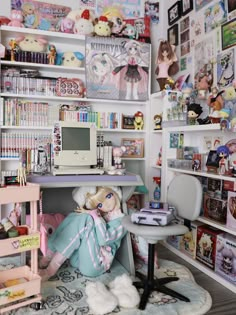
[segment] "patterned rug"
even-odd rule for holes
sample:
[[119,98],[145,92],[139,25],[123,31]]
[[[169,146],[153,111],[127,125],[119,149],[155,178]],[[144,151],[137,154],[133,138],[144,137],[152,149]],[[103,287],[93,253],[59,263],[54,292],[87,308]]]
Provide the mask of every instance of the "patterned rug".
[[[46,315],[93,315],[89,310],[86,300],[85,288],[88,281],[101,281],[106,284],[113,280],[116,276],[121,275],[126,272],[124,268],[116,261],[115,261],[110,272],[96,278],[90,278],[82,276],[78,269],[70,267],[68,261],[61,267],[56,276],[47,281],[42,284],[42,293],[43,299],[40,310],[35,310],[35,304],[29,306],[11,311],[6,315],[25,315],[29,314]],[[160,269],[154,271],[157,277],[176,276],[181,279],[166,286],[188,297],[192,301],[189,303],[183,302],[161,293],[155,292],[150,296],[149,301],[144,311],[136,309],[121,309],[118,307],[110,314],[123,315],[197,315],[206,314],[211,307],[212,301],[209,293],[197,284],[189,270],[184,266],[165,260],[159,260]],[[0,269],[5,268],[12,268],[14,264],[6,265],[6,261],[0,262]],[[144,273],[146,272],[146,266],[139,263],[138,270]]]

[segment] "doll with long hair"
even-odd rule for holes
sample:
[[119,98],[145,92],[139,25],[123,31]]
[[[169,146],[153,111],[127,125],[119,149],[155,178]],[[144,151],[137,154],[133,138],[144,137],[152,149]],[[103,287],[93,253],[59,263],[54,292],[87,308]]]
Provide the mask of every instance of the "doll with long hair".
[[75,189],[72,193],[73,199],[77,202],[79,207],[76,212],[71,213],[67,216],[50,237],[48,243],[48,250],[46,256],[41,259],[40,264],[41,268],[46,267],[46,269],[40,269],[39,272],[43,280],[46,280],[54,275],[66,259],[69,259],[72,266],[79,269],[82,274],[86,276],[93,277],[99,276],[108,270],[111,266],[117,250],[120,246],[122,238],[125,236],[126,232],[121,224],[121,220],[124,214],[121,212],[120,205],[121,194],[119,188],[99,187],[81,187]]
[[125,53],[121,57],[121,65],[117,67],[113,70],[113,74],[115,75],[116,79],[117,87],[122,91],[126,92],[125,98],[130,100],[132,99],[136,100],[140,98],[138,94],[142,94],[147,92],[148,74],[148,66],[147,62],[144,58],[145,52],[142,51],[142,45],[139,41],[131,40],[124,43],[124,49]]
[[156,63],[156,68],[155,73],[157,76],[157,80],[159,84],[160,90],[163,90],[165,87],[165,85],[170,77],[178,72],[179,68],[177,61],[177,58],[175,52],[175,46],[170,44],[169,42],[164,40],[165,41],[161,41],[158,49]]

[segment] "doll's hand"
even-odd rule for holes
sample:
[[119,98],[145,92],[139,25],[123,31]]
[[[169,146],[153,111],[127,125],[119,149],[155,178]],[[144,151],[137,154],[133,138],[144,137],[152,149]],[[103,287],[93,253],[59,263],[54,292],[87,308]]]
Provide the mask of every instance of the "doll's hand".
[[99,210],[95,209],[90,211],[89,210],[89,214],[93,217],[94,221],[95,221],[101,218],[101,216]]

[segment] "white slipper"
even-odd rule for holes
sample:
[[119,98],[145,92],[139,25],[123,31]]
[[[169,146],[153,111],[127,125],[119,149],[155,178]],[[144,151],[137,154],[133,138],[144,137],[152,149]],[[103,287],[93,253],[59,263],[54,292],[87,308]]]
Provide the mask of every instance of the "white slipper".
[[116,307],[118,304],[118,299],[108,290],[104,284],[98,281],[99,282],[89,282],[86,286],[85,293],[86,291],[87,296],[87,300],[86,300],[89,306],[90,310],[95,315],[101,315],[112,312]]
[[127,274],[123,274],[123,275],[117,277],[111,282],[109,284],[110,291],[117,297],[119,306],[125,308],[133,308],[137,306],[138,305],[140,301],[140,297],[138,292],[134,285],[132,284],[132,280]]

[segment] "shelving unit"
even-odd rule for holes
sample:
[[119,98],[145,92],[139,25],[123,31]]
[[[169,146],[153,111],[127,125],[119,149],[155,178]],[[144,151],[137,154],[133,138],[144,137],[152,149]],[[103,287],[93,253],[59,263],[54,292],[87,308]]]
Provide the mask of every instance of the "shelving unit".
[[[137,111],[141,111],[144,116],[144,130],[116,129],[98,129],[98,131],[104,133],[104,141],[111,140],[114,146],[121,146],[121,138],[144,138],[145,142],[145,157],[141,159],[126,159],[125,161],[127,170],[141,175],[144,181],[146,181],[146,171],[147,169],[145,159],[149,152],[148,135],[148,128],[149,106],[149,101],[129,100],[99,99],[91,99],[86,97],[82,98],[78,97],[64,97],[53,95],[33,95],[2,92],[0,98],[7,99],[11,99],[15,98],[21,100],[26,100],[40,102],[47,102],[50,109],[54,107],[53,115],[57,114],[55,108],[62,104],[73,104],[76,102],[81,102],[92,106],[92,110],[98,112],[106,111],[110,112],[114,111],[120,114],[133,115]],[[54,44],[58,52],[75,51],[79,51],[85,55],[85,49],[86,37],[82,35],[64,33],[38,30],[34,29],[5,26],[1,26],[0,30],[1,42],[7,47],[10,40],[25,34],[46,39],[50,44]],[[86,68],[85,70],[85,60],[81,67],[67,67],[54,65],[13,61],[2,60],[1,67],[17,67],[23,69],[34,69],[39,71],[44,76],[57,78],[58,77],[79,78],[85,83]],[[10,133],[20,129],[23,133],[25,129],[33,131],[35,130],[43,132],[51,131],[52,126],[41,127],[27,126],[0,126],[0,131]],[[0,170],[17,169],[12,158],[10,163],[5,159],[0,161]],[[151,71],[150,69],[149,82],[149,91],[150,89],[150,79]],[[58,117],[59,120],[59,112]]]
[[30,202],[30,206],[31,226],[28,226],[28,235],[24,235],[17,237],[0,240],[0,248],[1,246],[0,258],[9,255],[15,255],[29,250],[31,254],[31,266],[21,266],[8,270],[0,271],[0,283],[2,284],[7,281],[22,278],[26,278],[27,281],[23,283],[14,284],[10,286],[1,288],[0,291],[0,314],[41,300],[41,278],[38,274],[38,249],[40,245],[40,234],[37,228],[37,201],[39,200],[40,192],[39,185],[29,183],[25,186],[0,188],[0,203],[4,204],[20,202]]
[[[222,144],[233,138],[236,138],[232,132],[220,130],[220,124],[210,124],[208,125],[192,125],[163,127],[162,131],[156,131],[152,130],[150,131],[152,139],[150,151],[151,149],[150,157],[155,157],[150,160],[149,177],[149,184],[150,186],[154,172],[161,175],[161,200],[165,201],[166,199],[168,185],[172,178],[178,174],[182,173],[209,178],[224,180],[235,182],[236,178],[231,176],[223,175],[207,172],[207,170],[195,171],[191,169],[182,169],[168,166],[168,159],[176,159],[176,149],[170,148],[170,133],[184,133],[184,146],[199,146],[199,153],[208,153],[209,150],[204,149],[204,137],[208,136],[213,138],[218,136],[222,138]],[[176,254],[212,278],[219,282],[232,291],[236,293],[236,286],[215,273],[215,272],[204,265],[197,260],[194,259],[167,243],[163,241],[163,245]],[[151,107],[150,112],[152,113],[151,120],[154,114],[155,113],[159,113],[166,109],[167,105],[164,101],[164,97],[163,93],[159,92],[151,95]],[[201,216],[196,220],[218,229],[220,229],[222,232],[226,232],[232,235],[236,236],[236,231],[229,228],[225,225],[211,219]],[[156,166],[154,161],[159,151],[161,144],[162,146],[162,166],[160,167]]]

